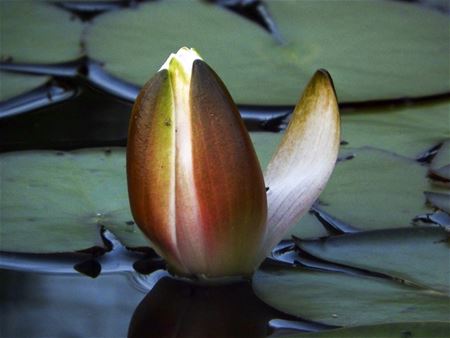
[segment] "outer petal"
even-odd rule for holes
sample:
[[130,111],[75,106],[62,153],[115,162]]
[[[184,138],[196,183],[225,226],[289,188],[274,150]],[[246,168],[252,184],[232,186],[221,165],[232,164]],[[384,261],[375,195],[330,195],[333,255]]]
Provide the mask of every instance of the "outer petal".
[[177,138],[177,147],[182,147],[186,142],[191,145],[190,158],[187,152],[177,150],[177,189],[176,193],[178,245],[185,265],[196,275],[204,274],[210,277],[251,274],[257,265],[257,254],[264,235],[267,212],[266,196],[263,176],[251,141],[238,111],[222,82],[205,62],[198,60],[193,64],[190,94],[190,101],[188,119],[181,124],[177,123],[178,132],[182,130],[191,136]]
[[170,264],[178,269],[183,269],[177,246],[175,223],[175,207],[174,200],[175,178],[174,170],[175,160],[175,140],[173,123],[174,115],[174,105],[169,74],[168,70],[161,70],[143,87],[134,105],[130,120],[127,150],[127,172],[129,199],[132,213],[135,220],[145,234],[153,243],[159,253],[165,257]]
[[338,105],[332,81],[327,71],[318,70],[308,84],[294,112],[285,134],[275,154],[269,164],[265,175],[266,185],[269,189],[267,193],[268,203],[268,229],[265,237],[262,258],[281,240],[284,235],[304,213],[308,211],[323,189],[330,176],[336,162],[340,140],[340,122]]

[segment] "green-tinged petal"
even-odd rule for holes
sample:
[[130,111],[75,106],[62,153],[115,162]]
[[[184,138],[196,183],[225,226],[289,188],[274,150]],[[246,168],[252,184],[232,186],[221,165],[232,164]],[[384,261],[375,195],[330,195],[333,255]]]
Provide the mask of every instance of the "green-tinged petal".
[[276,244],[296,221],[307,211],[323,189],[334,167],[338,153],[340,138],[340,125],[338,105],[331,78],[325,70],[319,70],[310,81],[294,111],[293,115],[285,134],[275,154],[269,164],[265,176],[266,180],[268,205],[268,228],[265,238],[263,255]]
[[130,204],[134,219],[141,229],[157,247],[157,251],[162,255],[173,265],[181,270],[181,265],[176,243],[176,234],[174,220],[175,209],[173,196],[175,187],[174,183],[175,143],[173,122],[174,107],[168,70],[161,70],[144,86],[135,103],[130,120],[127,150],[127,173]]
[[168,262],[177,274],[206,278],[250,275],[256,266],[256,257],[264,233],[267,210],[264,180],[254,149],[239,113],[224,85],[214,72],[198,56],[194,51],[183,48],[175,55],[171,55],[158,74],[143,89],[134,107],[130,128],[128,159],[129,192],[133,214],[137,223],[159,248],[159,252]]

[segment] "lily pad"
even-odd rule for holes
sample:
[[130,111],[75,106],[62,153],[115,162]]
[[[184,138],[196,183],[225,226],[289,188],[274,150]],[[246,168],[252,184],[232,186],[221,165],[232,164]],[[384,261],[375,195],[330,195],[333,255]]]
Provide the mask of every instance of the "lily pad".
[[45,76],[35,76],[31,75],[14,73],[6,72],[0,72],[0,102],[4,101],[29,91],[38,87],[44,84],[49,81],[49,77]]
[[284,45],[277,60],[283,62],[286,72],[276,76],[291,84],[291,78],[299,77],[306,70],[324,68],[331,72],[340,101],[362,101],[430,95],[447,92],[450,88],[448,77],[450,66],[447,58],[450,52],[449,37],[449,16],[418,6],[399,2],[385,1],[355,1],[344,5],[336,1],[268,1],[269,9],[285,41]]
[[450,247],[450,238],[448,233],[440,228],[422,227],[420,228],[406,228],[370,231],[326,238],[319,240],[296,240],[297,245],[303,250],[319,258],[337,263],[381,273],[433,289],[450,294],[450,267],[449,263]]
[[256,24],[219,6],[198,1],[163,1],[143,4],[133,8],[110,12],[96,18],[87,33],[85,40],[89,56],[103,63],[107,72],[130,83],[142,85],[156,72],[168,55],[183,46],[194,47],[217,72],[223,79],[237,103],[246,104],[292,105],[298,100],[300,92],[312,74],[319,68],[327,68],[334,79],[340,101],[366,101],[430,95],[448,92],[450,88],[447,75],[449,71],[448,17],[440,13],[409,4],[381,1],[350,2],[346,7],[335,1],[268,1],[268,10],[273,16],[283,39],[282,44]]
[[0,156],[2,196],[0,207],[1,222],[0,233],[2,251],[42,253],[68,252],[87,249],[97,246],[103,246],[100,236],[101,226],[109,229],[128,247],[148,246],[149,243],[134,224],[129,209],[125,175],[125,157],[123,148],[99,149],[93,148],[69,152],[51,151],[30,151],[5,153]]
[[412,321],[447,321],[450,297],[428,290],[411,287],[385,279],[355,276],[340,273],[324,272],[296,269],[273,269],[258,270],[253,279],[253,287],[257,295],[264,301],[277,309],[303,318],[328,324],[343,326],[351,326]]
[[450,193],[436,192],[425,192],[426,200],[430,203],[435,207],[444,211],[449,214],[450,214]]
[[[450,118],[450,104],[446,102],[429,105],[418,105],[394,109],[382,108],[384,109],[359,110],[354,113],[342,114],[342,136],[344,140],[348,142],[348,147],[355,147],[370,146],[387,150],[397,154],[412,158],[417,158],[425,151],[442,142],[450,136],[450,130],[448,122]],[[444,162],[442,165],[450,163],[450,157],[448,148],[442,155]]]
[[286,335],[285,338],[353,338],[357,337],[372,338],[404,338],[411,337],[432,338],[445,337],[450,331],[450,322],[434,322],[410,322],[386,324],[359,326],[313,333]]
[[41,1],[0,1],[0,15],[2,39],[0,46],[0,54],[2,60],[26,63],[54,63],[67,61],[81,57],[81,51],[80,40],[84,25],[71,14],[48,3]]
[[[430,166],[430,171],[435,175],[445,180],[450,180],[450,140],[446,140],[442,145],[433,159]],[[447,124],[447,131],[449,135],[450,132]],[[450,116],[449,112],[447,116]]]
[[298,238],[306,239],[313,238],[318,238],[330,235],[330,234],[327,230],[314,215],[310,213],[306,213],[293,227],[292,229],[288,231],[284,237],[284,239],[292,239],[292,235]]
[[261,166],[262,170],[265,171],[281,140],[285,132],[280,132],[276,133],[272,132],[251,132],[250,135]]
[[423,191],[432,189],[426,178],[427,168],[412,160],[382,150],[371,148],[354,149],[355,156],[352,160],[343,161],[337,165],[324,191],[320,196],[320,209],[357,228],[365,230],[387,228],[403,227],[410,226],[413,218],[417,215],[432,211],[426,206]]

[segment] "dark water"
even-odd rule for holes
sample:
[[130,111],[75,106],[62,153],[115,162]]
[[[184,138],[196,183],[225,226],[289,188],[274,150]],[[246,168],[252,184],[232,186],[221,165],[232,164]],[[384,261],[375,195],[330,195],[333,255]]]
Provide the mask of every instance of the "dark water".
[[[149,277],[130,272],[103,274],[96,278],[73,274],[52,274],[6,270],[0,270],[1,287],[0,292],[0,333],[1,338],[34,337],[154,337],[186,337],[190,338],[215,337],[231,338],[240,337],[265,337],[291,331],[285,328],[291,326],[297,331],[316,331],[325,328],[318,324],[302,321],[279,312],[266,305],[253,294],[251,285],[247,282],[218,286],[196,286],[189,283],[171,278],[161,269]],[[279,323],[283,324],[281,329],[276,327]]]
[[1,270],[0,275],[1,284],[0,295],[0,330],[2,338],[13,337],[126,337],[130,320],[134,310],[146,293],[134,287],[127,274],[115,274],[100,276],[94,279],[80,275],[59,275]]

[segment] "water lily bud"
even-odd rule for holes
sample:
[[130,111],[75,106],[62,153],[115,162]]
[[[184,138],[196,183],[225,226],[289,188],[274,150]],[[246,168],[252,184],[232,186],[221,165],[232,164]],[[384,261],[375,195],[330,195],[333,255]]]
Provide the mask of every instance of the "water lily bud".
[[181,48],[177,53],[171,55],[156,74],[142,89],[134,105],[130,121],[127,154],[127,170],[129,197],[133,217],[159,254],[165,258],[170,268],[175,274],[203,279],[251,275],[259,263],[258,253],[266,230],[267,206],[264,179],[253,146],[237,109],[221,80],[193,49]]

